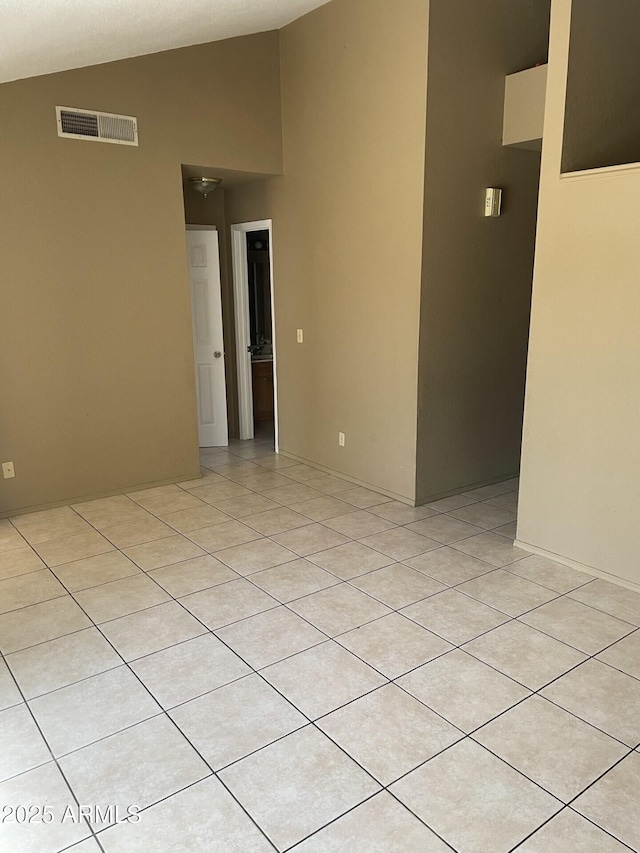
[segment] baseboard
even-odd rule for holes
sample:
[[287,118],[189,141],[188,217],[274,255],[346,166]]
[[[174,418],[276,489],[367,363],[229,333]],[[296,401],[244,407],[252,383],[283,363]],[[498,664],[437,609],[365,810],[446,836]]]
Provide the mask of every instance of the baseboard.
[[445,498],[465,493],[490,485],[498,484],[519,477],[519,472],[503,475],[487,480],[479,481],[475,483],[441,492],[435,493],[426,497],[422,497],[416,500],[415,506],[423,506]]
[[640,592],[640,584],[607,572],[554,553],[522,541],[517,538],[514,543],[515,546],[530,553],[544,557],[558,563],[593,576],[610,582],[635,592]]
[[7,518],[16,517],[27,514],[88,501],[125,494],[165,485],[177,484],[196,479],[201,472],[200,466],[195,474],[186,474],[178,477],[127,486],[123,488],[102,492],[76,496],[63,500],[8,510],[0,512],[0,518]]
[[[383,488],[378,485],[363,481],[330,468],[304,458],[292,453],[279,449],[279,454],[285,457],[306,465],[322,472],[336,477],[364,488],[377,492],[409,506],[415,506],[415,502],[405,496],[393,492]],[[283,469],[279,472],[286,476],[286,469]]]

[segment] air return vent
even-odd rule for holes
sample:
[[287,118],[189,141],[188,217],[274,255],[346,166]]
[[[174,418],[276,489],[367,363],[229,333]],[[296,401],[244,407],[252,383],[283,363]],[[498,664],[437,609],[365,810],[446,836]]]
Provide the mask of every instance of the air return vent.
[[135,117],[63,107],[56,107],[58,135],[63,137],[105,142],[138,146],[137,121]]

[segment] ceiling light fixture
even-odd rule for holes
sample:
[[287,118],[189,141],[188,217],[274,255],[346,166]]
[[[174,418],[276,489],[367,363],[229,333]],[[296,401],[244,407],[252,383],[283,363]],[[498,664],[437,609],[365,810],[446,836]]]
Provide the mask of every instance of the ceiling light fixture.
[[188,179],[195,191],[201,194],[206,198],[208,194],[214,191],[221,182],[222,178],[208,177],[191,177]]

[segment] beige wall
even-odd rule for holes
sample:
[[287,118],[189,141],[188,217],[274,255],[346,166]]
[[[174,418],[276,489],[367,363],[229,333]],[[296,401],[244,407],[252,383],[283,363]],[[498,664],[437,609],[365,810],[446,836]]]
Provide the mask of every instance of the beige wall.
[[[505,76],[547,59],[549,4],[504,0],[431,0],[427,109],[423,282],[422,287],[420,347],[417,501],[518,474],[540,155],[531,151],[501,147]],[[483,217],[484,187],[503,187],[503,215],[496,220]]]
[[[421,255],[428,8],[428,0],[335,0],[281,30],[282,98],[285,176],[229,193],[228,222],[273,216],[274,283],[281,450],[411,500],[414,496],[417,359]],[[305,344],[296,344],[296,328],[304,329]],[[346,447],[338,447],[338,431],[346,433]]]
[[[14,460],[17,478],[0,482],[0,513],[195,474],[199,469],[180,162],[272,173],[281,171],[281,140],[278,33],[268,33],[0,85],[2,133],[0,236],[0,314],[4,328],[0,337],[0,444],[2,460]],[[139,120],[140,148],[58,139],[55,125],[56,104],[136,115]]]
[[554,0],[552,23],[547,110],[544,133],[540,207],[525,415],[518,538],[523,543],[632,583],[640,583],[638,508],[640,504],[640,411],[639,407],[640,371],[640,292],[638,285],[640,246],[637,236],[640,201],[640,167],[574,178],[559,178],[570,23],[570,0]]

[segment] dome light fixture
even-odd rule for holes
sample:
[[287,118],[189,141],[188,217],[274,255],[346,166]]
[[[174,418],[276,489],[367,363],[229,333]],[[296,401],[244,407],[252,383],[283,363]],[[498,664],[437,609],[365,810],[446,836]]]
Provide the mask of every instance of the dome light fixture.
[[188,179],[195,191],[201,194],[206,198],[208,194],[214,191],[222,181],[222,178],[210,177],[191,177]]

